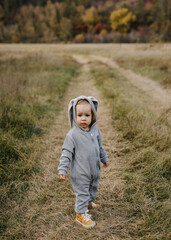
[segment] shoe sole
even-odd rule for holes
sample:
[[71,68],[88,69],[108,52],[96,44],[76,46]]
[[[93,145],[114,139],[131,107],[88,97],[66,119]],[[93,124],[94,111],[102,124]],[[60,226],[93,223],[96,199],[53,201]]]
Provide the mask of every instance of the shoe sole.
[[95,223],[91,225],[85,225],[81,223],[81,222],[76,219],[77,223],[81,224],[82,226],[88,229],[93,227],[97,224]]
[[99,203],[98,205],[97,203],[95,207],[93,207],[90,203],[88,206],[89,211],[91,208],[93,210],[101,208],[100,207]]
[[94,209],[92,210],[96,209],[99,209],[99,207],[88,207],[89,210]]

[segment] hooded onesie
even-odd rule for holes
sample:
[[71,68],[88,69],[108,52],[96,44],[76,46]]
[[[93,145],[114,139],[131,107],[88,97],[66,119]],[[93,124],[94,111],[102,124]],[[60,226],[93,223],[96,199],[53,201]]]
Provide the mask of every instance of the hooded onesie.
[[[102,145],[102,139],[101,134],[99,129],[96,125],[97,119],[97,113],[98,101],[93,97],[80,96],[70,101],[68,111],[71,128],[66,136],[64,143],[62,147],[62,154],[60,159],[60,163],[58,167],[58,171],[60,175],[64,175],[68,172],[69,164],[71,163],[70,171],[70,175],[71,183],[75,193],[76,198],[75,205],[75,209],[76,213],[82,213],[86,212],[88,208],[88,204],[93,201],[96,197],[98,191],[98,187],[100,179],[101,162],[105,164],[108,160],[107,154]],[[76,105],[78,101],[83,99],[90,103],[93,112],[95,117],[92,122],[88,131],[82,128],[76,123],[75,114]],[[74,126],[72,125],[74,121]]]

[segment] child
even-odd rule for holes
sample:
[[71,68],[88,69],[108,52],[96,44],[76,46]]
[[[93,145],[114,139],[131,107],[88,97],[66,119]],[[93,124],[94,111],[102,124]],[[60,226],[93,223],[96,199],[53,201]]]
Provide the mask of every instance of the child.
[[[75,205],[76,217],[76,221],[86,228],[89,228],[95,226],[95,222],[91,220],[91,215],[87,213],[89,208],[94,209],[99,207],[99,205],[93,202],[96,197],[98,191],[98,187],[100,178],[100,171],[101,167],[100,162],[102,162],[104,167],[109,167],[108,158],[107,154],[102,146],[102,140],[100,131],[96,125],[97,119],[97,113],[98,101],[93,97],[80,96],[75,99],[71,100],[69,104],[69,117],[71,128],[66,137],[62,149],[62,154],[60,159],[60,163],[58,169],[59,175],[61,180],[65,180],[65,176],[68,170],[69,164],[71,161],[71,166],[70,175],[71,183],[75,193],[76,199]],[[73,120],[74,122],[74,128],[73,125]]]

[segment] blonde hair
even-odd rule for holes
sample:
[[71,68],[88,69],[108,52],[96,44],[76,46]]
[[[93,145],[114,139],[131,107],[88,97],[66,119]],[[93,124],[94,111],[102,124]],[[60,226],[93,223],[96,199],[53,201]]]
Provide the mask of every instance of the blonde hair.
[[91,107],[91,111],[92,117],[91,126],[95,121],[96,123],[96,117],[94,113],[93,109],[91,105],[88,101],[89,100],[83,99],[82,99],[78,101],[75,107],[76,109],[77,105],[84,104],[89,104]]
[[87,104],[86,103],[90,104],[86,99],[82,99],[78,101],[76,105],[76,106],[82,104],[83,103]]

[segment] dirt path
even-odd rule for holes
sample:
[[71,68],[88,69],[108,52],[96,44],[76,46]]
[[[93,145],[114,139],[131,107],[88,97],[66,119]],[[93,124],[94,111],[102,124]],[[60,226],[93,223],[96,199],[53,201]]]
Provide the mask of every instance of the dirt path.
[[[29,191],[27,199],[23,202],[22,206],[16,206],[15,210],[16,214],[9,221],[11,232],[18,236],[19,240],[29,239],[38,240],[48,240],[69,239],[67,240],[80,239],[86,240],[93,239],[117,240],[124,239],[133,239],[130,233],[134,231],[134,227],[129,222],[126,206],[122,205],[124,183],[122,179],[123,169],[125,165],[120,152],[119,147],[126,148],[126,143],[119,143],[120,137],[113,127],[110,111],[108,106],[101,94],[94,84],[90,71],[89,61],[93,59],[100,61],[112,68],[116,69],[128,79],[134,85],[141,89],[145,94],[150,95],[157,104],[166,107],[170,101],[170,96],[161,88],[149,79],[146,79],[145,85],[143,78],[132,72],[121,68],[114,62],[108,59],[101,57],[93,56],[86,58],[80,55],[73,55],[73,58],[82,65],[81,73],[69,88],[63,102],[62,109],[54,124],[51,128],[48,135],[43,139],[41,143],[43,151],[41,157],[41,174],[36,174],[31,183],[31,187]],[[67,110],[69,101],[79,95],[91,95],[95,97],[99,100],[98,120],[98,125],[102,133],[103,139],[103,144],[109,156],[110,162],[110,166],[106,169],[102,169],[101,183],[99,188],[98,201],[101,205],[100,209],[93,212],[93,218],[97,223],[96,227],[88,231],[75,223],[74,201],[75,197],[70,182],[68,173],[66,182],[60,182],[57,175],[57,168],[61,153],[61,149],[65,136],[69,129],[69,124]],[[16,216],[19,219],[16,226],[16,220]]]
[[[63,103],[62,109],[54,125],[53,125],[46,139],[42,139],[43,151],[41,158],[42,175],[38,174],[33,178],[27,199],[21,206],[16,206],[16,214],[20,220],[17,226],[14,225],[12,231],[19,235],[18,239],[52,240],[53,239],[113,239],[118,240],[122,238],[131,239],[128,234],[126,213],[125,209],[119,207],[122,196],[124,184],[121,179],[123,166],[117,145],[117,135],[112,126],[112,122],[109,109],[100,93],[95,86],[91,75],[88,63],[80,59],[75,57],[77,61],[83,64],[82,68],[82,72],[68,90]],[[65,136],[69,129],[69,126],[67,110],[69,101],[79,95],[91,95],[95,97],[99,100],[98,125],[101,130],[103,138],[103,144],[109,156],[110,162],[110,166],[106,169],[102,169],[102,174],[101,183],[99,189],[98,200],[102,207],[93,213],[93,219],[97,222],[97,226],[89,231],[85,230],[75,222],[74,202],[75,197],[69,179],[69,173],[66,181],[61,183],[58,178],[57,173],[57,168],[61,153],[61,149]]]
[[75,57],[77,57],[80,62],[81,60],[83,64],[90,61],[94,60],[102,62],[104,64],[105,64],[111,68],[115,69],[128,80],[131,84],[135,86],[147,96],[151,98],[151,103],[155,104],[161,107],[167,108],[171,107],[171,93],[169,90],[163,89],[161,88],[159,84],[148,78],[137,74],[130,70],[127,70],[121,67],[114,61],[108,58],[103,57],[101,56],[97,56],[91,55],[88,57],[77,56],[75,54]]

